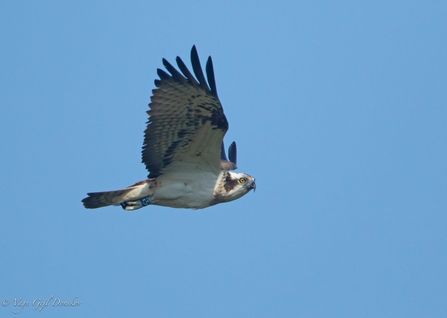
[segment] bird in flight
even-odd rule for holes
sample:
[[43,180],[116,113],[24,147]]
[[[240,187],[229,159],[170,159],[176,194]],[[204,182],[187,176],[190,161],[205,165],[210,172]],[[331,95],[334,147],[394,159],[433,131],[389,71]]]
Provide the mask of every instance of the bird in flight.
[[147,113],[149,117],[145,132],[142,153],[142,161],[149,172],[148,178],[122,190],[89,193],[82,201],[85,207],[91,209],[114,205],[129,211],[134,210],[150,205],[156,205],[177,208],[199,209],[235,200],[256,189],[255,178],[247,174],[230,171],[237,169],[237,150],[235,141],[230,145],[227,158],[223,141],[224,136],[229,126],[217,93],[212,60],[208,58],[206,65],[206,81],[195,45],[191,51],[191,62],[194,76],[179,56],[176,60],[180,72],[164,58],[162,63],[170,74],[160,69],[156,70],[160,79],[155,79],[155,87]]

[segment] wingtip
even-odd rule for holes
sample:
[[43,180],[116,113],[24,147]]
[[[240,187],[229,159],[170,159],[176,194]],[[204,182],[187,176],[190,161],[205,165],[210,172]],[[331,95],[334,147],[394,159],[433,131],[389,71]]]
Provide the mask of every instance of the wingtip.
[[196,46],[194,43],[191,49],[191,53],[192,55],[194,51],[196,55],[198,55]]
[[228,150],[228,152],[229,160],[235,164],[236,166],[237,164],[237,148],[236,143],[237,142],[233,141],[230,146]]
[[157,69],[157,74],[160,78],[161,80],[165,79],[169,79],[171,76],[163,70],[161,69]]
[[212,93],[217,97],[218,96],[217,92],[217,88],[215,78],[213,63],[212,58],[213,57],[209,56],[206,63],[206,72],[208,80],[209,85]]
[[198,52],[196,47],[194,44],[191,50],[191,60],[194,61],[199,61],[200,64]]

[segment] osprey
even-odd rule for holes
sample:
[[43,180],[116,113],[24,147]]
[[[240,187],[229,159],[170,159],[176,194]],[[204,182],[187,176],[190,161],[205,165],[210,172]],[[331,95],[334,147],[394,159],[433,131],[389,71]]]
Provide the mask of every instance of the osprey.
[[191,52],[191,62],[195,78],[180,57],[175,58],[181,73],[166,60],[162,60],[169,74],[160,69],[156,70],[160,79],[155,81],[156,88],[152,92],[148,121],[144,136],[142,160],[149,172],[148,178],[122,190],[90,193],[82,201],[85,207],[90,209],[113,205],[121,205],[124,210],[135,210],[151,204],[176,208],[186,208],[199,209],[238,199],[250,191],[256,189],[255,179],[248,174],[229,171],[236,169],[237,152],[235,141],[229,147],[227,160],[223,140],[224,136],[229,126],[217,94],[212,59],[208,58],[206,65],[207,82],[204,76],[196,48],[193,46]]

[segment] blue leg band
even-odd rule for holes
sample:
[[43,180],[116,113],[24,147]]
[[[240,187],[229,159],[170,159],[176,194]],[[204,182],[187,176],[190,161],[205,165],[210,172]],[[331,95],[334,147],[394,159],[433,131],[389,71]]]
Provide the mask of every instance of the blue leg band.
[[145,197],[140,200],[142,205],[145,206],[149,205],[150,204],[152,203],[150,202],[149,197]]

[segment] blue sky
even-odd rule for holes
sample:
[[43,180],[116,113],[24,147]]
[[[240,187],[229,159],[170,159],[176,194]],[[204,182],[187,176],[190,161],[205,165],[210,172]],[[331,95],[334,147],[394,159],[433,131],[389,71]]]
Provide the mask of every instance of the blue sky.
[[[0,5],[0,103],[1,189],[2,209],[0,221],[2,259],[0,267],[0,316],[6,317],[436,317],[447,315],[447,89],[447,4],[441,1],[226,1],[188,3],[184,1],[3,1]],[[173,62],[178,54],[189,66],[189,52],[194,43],[203,62],[211,54],[214,62],[218,92],[230,125],[225,142],[238,141],[238,170],[256,176],[258,190],[236,201],[197,211],[152,206],[130,213],[114,207],[86,211],[80,201],[89,191],[120,189],[146,177],[147,172],[140,160],[147,106],[163,57]],[[80,307],[52,306],[54,299],[81,301]],[[42,311],[33,308],[32,301],[53,299]],[[30,303],[22,309],[13,303],[21,299]]]

